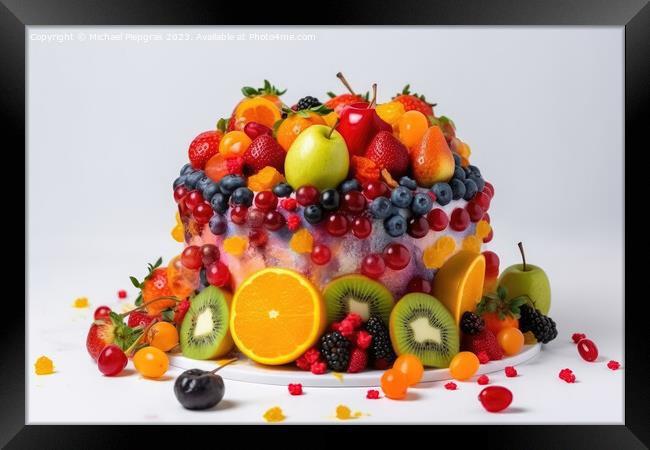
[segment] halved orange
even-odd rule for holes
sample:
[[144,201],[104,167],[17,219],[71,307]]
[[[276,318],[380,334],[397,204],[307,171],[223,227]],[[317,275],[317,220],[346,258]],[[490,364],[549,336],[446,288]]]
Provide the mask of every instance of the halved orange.
[[236,107],[234,115],[235,119],[234,126],[236,130],[242,131],[247,123],[251,122],[255,122],[266,126],[272,128],[276,121],[281,119],[280,109],[271,101],[263,97],[256,97],[244,100]]
[[279,145],[286,151],[288,151],[291,145],[298,135],[307,128],[313,125],[323,125],[327,123],[322,116],[314,112],[307,112],[303,111],[299,114],[292,114],[284,120],[277,129],[276,135]]
[[260,364],[273,365],[285,364],[295,360],[316,343],[326,326],[326,308],[321,294],[311,282],[301,274],[288,269],[266,268],[255,273],[243,281],[235,293],[231,307],[230,330],[234,341],[239,350],[252,360]]

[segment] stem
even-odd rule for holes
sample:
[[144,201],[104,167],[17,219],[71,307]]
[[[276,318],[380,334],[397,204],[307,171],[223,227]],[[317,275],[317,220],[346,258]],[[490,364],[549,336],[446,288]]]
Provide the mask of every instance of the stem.
[[330,139],[333,132],[338,124],[339,124],[340,120],[338,117],[335,123],[331,128],[327,136],[327,139]]
[[527,268],[525,255],[524,251],[523,244],[522,242],[519,242],[518,245],[522,258],[523,264],[523,271],[527,271]]
[[147,335],[152,326],[159,322],[158,318],[154,320],[142,330],[142,334],[128,347],[124,353],[128,356],[132,356],[133,351],[137,346]]
[[369,109],[371,109],[375,107],[377,98],[377,84],[375,83],[373,83],[372,88],[373,92],[373,96],[370,104],[368,108]]
[[147,302],[131,310],[126,312],[119,315],[121,319],[122,318],[126,317],[133,312],[140,310],[153,303],[162,300],[173,300],[177,303],[181,301],[181,300],[176,297],[168,296],[161,296]]
[[218,367],[210,372],[214,374],[215,373],[222,369],[224,367],[238,360],[238,358],[236,357],[229,360],[222,364]]
[[337,72],[336,76],[344,85],[352,95],[356,95],[354,91],[350,85],[341,72]]

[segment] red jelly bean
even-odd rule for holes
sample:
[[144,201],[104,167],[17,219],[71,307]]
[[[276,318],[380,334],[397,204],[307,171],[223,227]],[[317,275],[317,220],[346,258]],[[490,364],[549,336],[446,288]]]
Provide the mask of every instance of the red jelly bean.
[[593,341],[586,339],[582,339],[577,343],[578,350],[580,355],[585,361],[592,362],[596,360],[598,356],[598,349]]
[[500,386],[490,386],[483,389],[478,396],[479,400],[485,409],[490,412],[496,412],[501,411],[508,407],[511,403],[513,398],[511,391],[504,387]]

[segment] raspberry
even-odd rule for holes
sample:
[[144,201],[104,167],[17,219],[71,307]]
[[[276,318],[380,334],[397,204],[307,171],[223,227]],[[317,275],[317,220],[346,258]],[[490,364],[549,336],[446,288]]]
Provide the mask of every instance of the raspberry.
[[295,211],[297,206],[297,203],[295,199],[291,198],[285,198],[280,201],[280,207],[288,211]]
[[303,356],[309,364],[312,364],[316,362],[321,359],[321,355],[319,351],[315,348],[309,348],[311,349],[307,350]]
[[616,361],[612,360],[611,360],[607,363],[607,367],[612,370],[618,370],[620,367],[620,363]]
[[309,371],[311,368],[312,364],[308,362],[304,355],[303,355],[296,360],[296,366],[302,370]]
[[379,392],[378,390],[370,389],[372,390],[368,390],[367,393],[366,398],[369,399],[379,399]]
[[482,331],[474,335],[463,335],[462,345],[463,349],[471,352],[477,355],[482,352],[486,352],[490,359],[491,360],[500,360],[503,356],[503,351],[494,334],[487,328]]
[[450,390],[456,390],[457,388],[457,387],[456,383],[452,382],[451,382],[444,384],[445,389]]
[[363,320],[361,316],[355,313],[349,313],[344,320],[347,321],[351,322],[352,325],[355,330],[359,328],[360,328],[363,323]]
[[559,378],[563,380],[568,383],[573,383],[577,380],[571,369],[565,368],[566,369],[562,369],[559,373]]
[[327,372],[327,364],[324,362],[319,360],[311,365],[310,369],[313,374],[317,374],[318,375],[323,374]]
[[357,347],[362,348],[360,349],[366,350],[370,345],[372,341],[372,336],[368,332],[364,330],[360,330],[357,334],[356,339],[356,343]]
[[227,172],[232,175],[243,175],[244,161],[242,157],[234,157],[230,158],[227,158],[226,161]]
[[296,214],[291,214],[287,217],[286,221],[287,227],[290,231],[296,231],[300,227],[301,221],[300,217]]
[[576,344],[582,339],[586,338],[586,335],[582,333],[573,333],[571,337],[574,343]]
[[333,322],[330,326],[331,331],[339,331],[341,323],[339,322]]
[[303,385],[299,383],[297,384],[291,384],[291,382],[288,386],[288,390],[290,394],[295,396],[304,394],[303,393],[302,386]]
[[127,297],[127,291],[125,290],[119,290],[118,293],[118,298],[123,299]]
[[345,337],[351,337],[354,333],[354,328],[351,322],[346,320],[344,320],[340,323],[338,331]]
[[485,385],[489,383],[489,379],[487,375],[482,375],[477,379],[477,383],[480,385]]
[[488,353],[484,351],[480,351],[477,356],[479,360],[480,364],[485,364],[489,362],[490,360]]
[[359,348],[355,347],[351,352],[350,361],[347,371],[349,373],[356,373],[360,372],[366,368],[368,360],[367,353],[363,350]]
[[505,369],[505,375],[508,377],[516,377],[517,375],[518,374],[516,369],[512,366],[507,366]]

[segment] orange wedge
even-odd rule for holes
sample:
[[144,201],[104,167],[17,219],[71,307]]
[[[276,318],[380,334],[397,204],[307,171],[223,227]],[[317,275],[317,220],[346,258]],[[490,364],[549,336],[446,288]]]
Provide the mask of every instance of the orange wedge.
[[235,129],[242,131],[247,123],[251,122],[255,122],[266,126],[272,128],[276,121],[281,120],[281,114],[279,108],[271,101],[262,97],[256,97],[244,100],[237,106],[234,114],[235,120]]
[[433,282],[432,295],[440,300],[448,309],[458,324],[464,311],[474,311],[483,294],[483,288],[485,273],[485,256],[470,251],[462,250],[447,260],[434,276]]
[[316,343],[326,326],[326,309],[321,294],[310,281],[299,273],[287,269],[267,268],[255,273],[243,281],[235,293],[231,309],[230,328],[233,339],[239,350],[252,360],[260,364],[273,365],[285,364],[295,360]]

